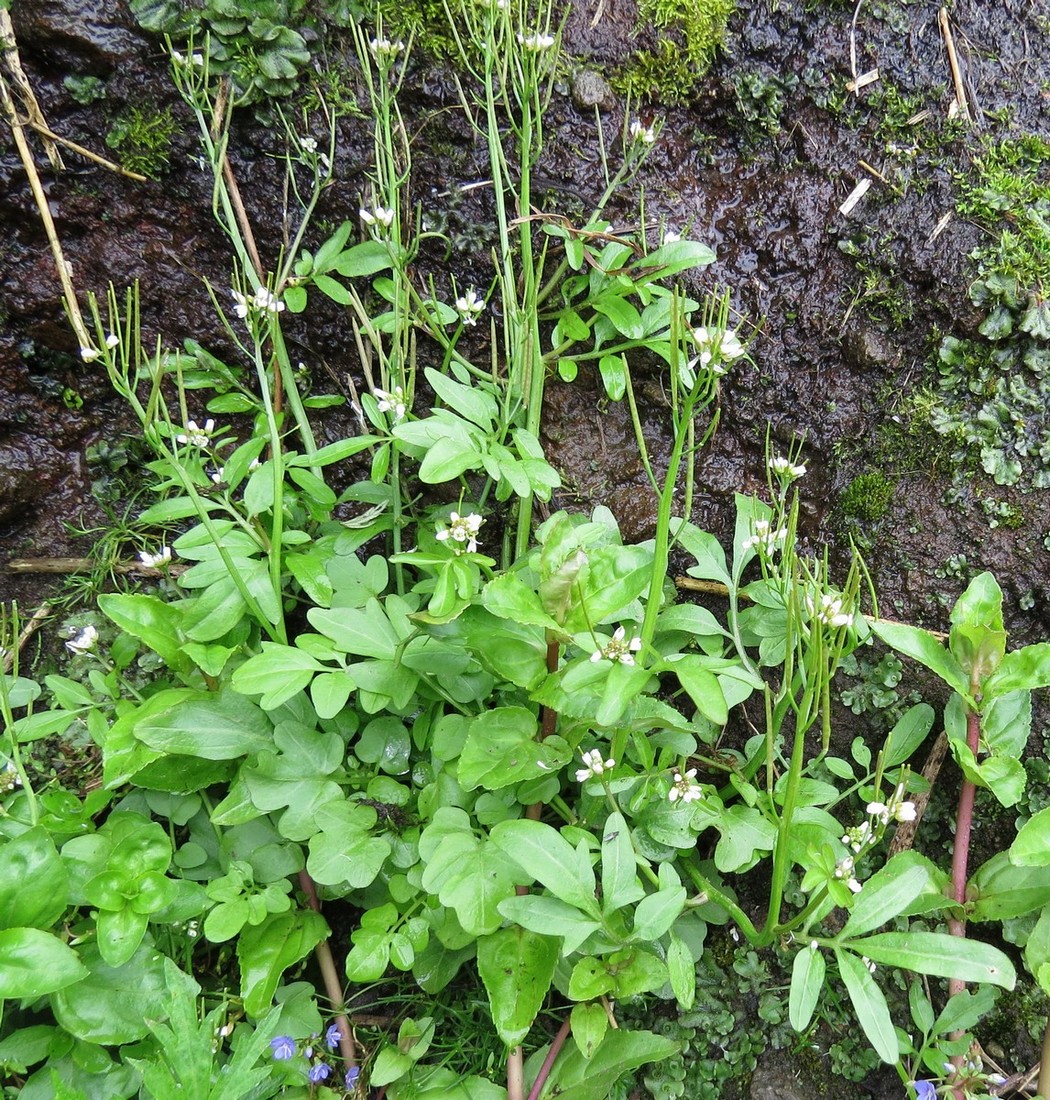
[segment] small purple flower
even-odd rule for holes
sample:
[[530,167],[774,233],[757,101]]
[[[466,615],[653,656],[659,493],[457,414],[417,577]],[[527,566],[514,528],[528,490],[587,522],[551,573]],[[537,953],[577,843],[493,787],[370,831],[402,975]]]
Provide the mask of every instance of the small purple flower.
[[308,1078],[310,1082],[316,1084],[325,1081],[331,1074],[331,1067],[325,1063],[321,1062],[312,1066],[308,1074]]
[[356,1087],[360,1074],[360,1067],[356,1066],[352,1066],[347,1071],[345,1077],[345,1085],[348,1090],[352,1090]]
[[335,1050],[339,1045],[342,1039],[342,1034],[340,1028],[335,1024],[331,1024],[328,1028],[325,1034],[324,1041],[330,1050]]
[[288,1060],[294,1057],[296,1053],[296,1043],[291,1037],[285,1036],[277,1036],[270,1041],[272,1053],[275,1060]]
[[913,1082],[916,1092],[916,1096],[917,1100],[936,1100],[936,1089],[933,1083],[927,1080],[918,1080]]

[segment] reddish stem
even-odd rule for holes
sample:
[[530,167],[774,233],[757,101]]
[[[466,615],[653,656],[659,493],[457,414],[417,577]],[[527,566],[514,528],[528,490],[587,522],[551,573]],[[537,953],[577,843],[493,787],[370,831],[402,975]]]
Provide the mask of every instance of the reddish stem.
[[549,1076],[554,1063],[570,1033],[571,1023],[571,1016],[566,1018],[554,1039],[528,1095],[527,1100],[537,1100]]

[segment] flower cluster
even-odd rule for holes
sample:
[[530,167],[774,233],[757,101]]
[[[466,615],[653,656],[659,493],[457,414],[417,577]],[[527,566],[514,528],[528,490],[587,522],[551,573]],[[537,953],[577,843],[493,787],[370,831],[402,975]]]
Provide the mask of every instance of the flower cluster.
[[203,449],[209,446],[215,433],[215,420],[208,417],[203,426],[199,426],[195,420],[188,421],[183,432],[177,434],[175,438],[177,443]]
[[366,226],[373,227],[379,226],[384,229],[389,229],[393,223],[396,212],[391,208],[386,208],[378,204],[371,210],[364,208],[359,209],[359,216]]
[[615,767],[615,759],[604,759],[599,749],[593,749],[581,754],[581,761],[585,766],[575,772],[577,781],[583,783],[590,779],[601,775],[606,771]]
[[873,842],[873,834],[870,823],[866,821],[856,826],[849,827],[841,838],[842,843],[852,850],[855,854],[859,853]]
[[774,530],[769,521],[764,519],[754,521],[753,527],[754,533],[743,542],[742,549],[747,550],[753,548],[764,554],[772,554],[784,541],[788,533],[786,526]]
[[786,457],[778,455],[769,460],[769,469],[772,474],[786,483],[799,479],[807,473],[807,467],[803,464],[796,464]]
[[[307,1078],[311,1084],[320,1084],[332,1077],[333,1069],[325,1060],[326,1052],[314,1046],[315,1035],[312,1040],[306,1041],[301,1054],[308,1062]],[[270,1040],[272,1056],[275,1061],[290,1061],[299,1055],[299,1048],[295,1039],[286,1035],[279,1035]],[[338,1025],[332,1024],[327,1029],[323,1041],[329,1051],[336,1051],[342,1039],[342,1033]],[[356,1085],[359,1074],[358,1067],[353,1067],[347,1071],[345,1082],[348,1089],[352,1089]]]
[[806,606],[810,615],[824,625],[833,629],[852,626],[854,622],[854,616],[844,610],[842,599],[830,593],[822,593],[815,600],[810,596],[806,597]]
[[152,553],[144,550],[139,552],[138,557],[141,564],[148,568],[159,568],[171,562],[172,558],[172,549],[168,546],[164,544],[157,553]]
[[[88,345],[80,348],[80,355],[83,362],[88,363],[94,362],[101,356],[102,352],[93,346]],[[118,346],[120,342],[120,338],[114,333],[109,333],[105,340],[105,345],[107,349],[112,350]]]
[[556,40],[549,33],[537,32],[530,35],[517,34],[517,39],[519,43],[526,51],[537,52],[549,49],[554,46]]
[[92,625],[87,625],[74,636],[65,642],[66,648],[75,655],[80,655],[95,649],[99,637],[97,629]]
[[203,67],[205,62],[203,54],[199,52],[195,52],[188,56],[177,50],[172,50],[171,56],[174,63],[181,66],[190,66]]
[[464,325],[469,326],[475,325],[478,316],[484,311],[485,305],[484,300],[478,296],[474,288],[469,288],[464,294],[456,299],[455,307],[459,314]]
[[699,800],[703,795],[703,790],[701,786],[695,779],[697,769],[691,768],[683,774],[677,771],[674,772],[674,782],[668,794],[669,801],[673,803],[679,801],[686,803]]
[[11,760],[7,760],[0,769],[0,794],[5,793],[9,793],[22,785],[21,777],[15,765]]
[[905,799],[905,792],[904,783],[899,783],[888,803],[876,801],[867,804],[866,811],[869,815],[878,819],[883,825],[887,825],[892,819],[898,822],[915,822],[917,812],[914,802]]
[[235,303],[234,312],[239,319],[245,319],[251,311],[261,312],[278,313],[286,309],[285,304],[265,286],[260,286],[251,297],[247,297],[234,289],[230,290]]
[[404,43],[400,41],[394,41],[381,37],[376,37],[369,40],[369,46],[374,55],[378,58],[387,58],[392,59],[405,49]]
[[851,892],[858,893],[862,888],[861,884],[854,874],[855,865],[855,861],[852,856],[848,856],[837,862],[834,872],[835,879],[846,880],[847,885]]
[[461,516],[454,510],[450,515],[448,526],[435,534],[438,541],[452,540],[453,543],[466,544],[453,546],[453,550],[458,554],[463,552],[474,553],[477,549],[477,535],[485,520],[477,513],[471,513],[465,516]]
[[377,401],[377,407],[380,412],[392,414],[395,422],[400,421],[405,416],[407,409],[404,392],[402,386],[395,386],[392,391],[387,391],[377,388],[372,392]]
[[615,631],[612,638],[608,640],[604,646],[599,646],[591,656],[591,661],[596,662],[602,659],[608,660],[626,665],[635,665],[634,654],[641,648],[642,642],[641,638],[636,636],[627,641],[625,628],[621,625]]
[[726,371],[725,364],[744,355],[746,351],[734,331],[713,329],[701,325],[693,330],[692,337],[701,354],[690,365],[698,364],[705,369],[710,369],[715,375],[723,375]]
[[657,134],[654,126],[645,126],[640,120],[636,119],[631,122],[628,132],[630,137],[633,142],[638,142],[644,145],[651,145],[655,143]]

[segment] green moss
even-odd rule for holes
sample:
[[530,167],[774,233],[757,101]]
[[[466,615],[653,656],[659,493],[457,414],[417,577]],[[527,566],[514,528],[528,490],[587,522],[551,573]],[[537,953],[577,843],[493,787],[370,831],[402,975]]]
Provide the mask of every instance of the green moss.
[[728,21],[735,9],[735,0],[639,0],[636,33],[644,28],[654,28],[658,36],[654,49],[637,51],[610,79],[612,86],[621,93],[667,105],[679,104],[690,98],[705,75],[724,40]]
[[142,106],[132,105],[114,119],[106,138],[106,145],[116,151],[123,166],[129,170],[156,178],[168,167],[172,138],[180,128],[170,108],[146,104]]
[[895,483],[879,471],[869,471],[856,476],[841,496],[840,505],[843,514],[848,518],[863,522],[876,522],[884,517],[889,509],[894,493]]

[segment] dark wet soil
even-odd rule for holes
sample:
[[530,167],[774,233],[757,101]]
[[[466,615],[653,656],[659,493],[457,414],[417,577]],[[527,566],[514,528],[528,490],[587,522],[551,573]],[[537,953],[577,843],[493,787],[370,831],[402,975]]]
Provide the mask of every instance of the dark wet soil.
[[[958,503],[943,503],[953,475],[933,439],[911,440],[895,452],[882,445],[908,394],[922,383],[941,334],[970,335],[980,320],[967,296],[980,229],[955,216],[935,235],[937,224],[953,210],[953,176],[969,170],[980,131],[1049,134],[1050,26],[1040,0],[962,1],[953,7],[954,32],[980,125],[969,130],[946,125],[952,85],[935,5],[877,0],[854,5],[796,0],[741,0],[725,50],[692,103],[667,110],[641,106],[642,119],[665,118],[663,134],[643,173],[609,211],[615,224],[631,225],[644,192],[646,217],[711,244],[719,256],[702,285],[726,287],[752,341],[753,366],[740,369],[724,384],[719,432],[697,462],[696,522],[720,534],[729,529],[733,492],[761,490],[767,425],[780,448],[803,436],[807,503],[803,533],[810,545],[844,548],[848,531],[837,501],[855,475],[877,462],[898,481],[888,516],[862,533],[882,604],[909,621],[940,627],[968,572],[992,569],[1007,593],[1008,627],[1016,644],[1050,636],[1045,536],[1050,529],[1050,498],[1044,491],[1018,495],[975,475]],[[51,128],[101,153],[110,120],[131,102],[170,106],[183,126],[162,179],[137,184],[70,154],[61,175],[41,168],[45,190],[81,296],[139,280],[146,344],[159,335],[173,347],[191,335],[221,355],[225,343],[202,279],[224,291],[230,279],[222,237],[212,219],[210,178],[200,170],[191,118],[171,90],[163,50],[137,30],[122,4],[24,0],[13,11],[23,62]],[[63,314],[52,260],[13,143],[0,140],[0,522],[0,570],[10,558],[84,555],[93,541],[75,532],[113,522],[91,491],[104,471],[87,465],[87,448],[136,431],[96,365],[83,365]],[[583,377],[572,385],[550,383],[544,442],[566,480],[555,506],[609,505],[631,539],[650,534],[656,507],[636,457],[626,408],[603,401],[596,379]],[[451,86],[439,69],[420,59],[409,117],[418,201],[447,220],[455,244],[450,262],[463,281],[485,282],[485,250],[476,239],[488,216],[480,196],[451,209],[441,195],[484,175],[482,153],[456,114]],[[231,140],[237,174],[266,261],[273,264],[286,237],[278,132],[243,115]],[[575,107],[567,70],[545,120],[548,148],[541,174],[555,183],[545,209],[566,200],[565,187],[590,200],[601,190],[592,113]],[[634,7],[628,0],[610,0],[595,28],[590,4],[569,16],[564,40],[586,69],[608,71],[631,51]],[[340,389],[356,358],[350,334],[334,305],[291,335],[320,392]],[[359,119],[342,122],[336,160],[339,180],[321,202],[318,232],[356,215],[370,138]],[[911,135],[887,132],[892,90],[929,112],[919,126],[923,152],[905,179],[889,146]],[[58,590],[55,578],[0,573],[0,596],[31,609]],[[656,377],[643,392],[643,420],[659,467],[669,447]],[[1024,510],[1022,527],[992,530],[976,502],[981,495],[1013,500]],[[106,98],[83,107],[73,99],[63,78],[88,74],[105,80]],[[859,179],[873,177],[862,161],[897,184],[876,183],[851,215],[838,210]],[[880,292],[865,294],[864,274],[839,243],[862,240]],[[737,96],[744,77],[755,87],[779,90],[780,108],[758,106]],[[881,79],[854,97],[846,92],[852,46],[858,74],[878,66]],[[330,439],[355,429],[343,414],[326,412],[319,431]],[[622,128],[623,103],[602,113],[607,140]]]

